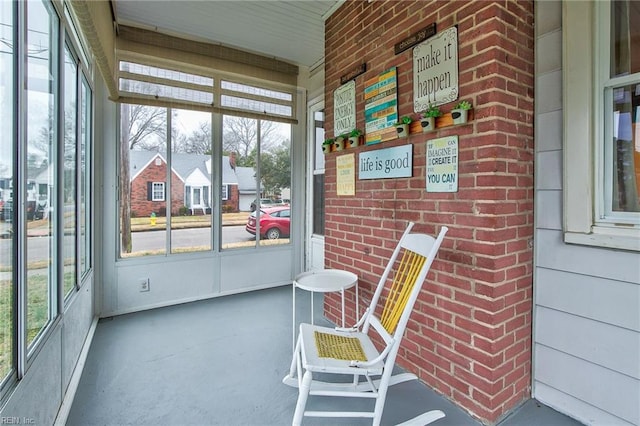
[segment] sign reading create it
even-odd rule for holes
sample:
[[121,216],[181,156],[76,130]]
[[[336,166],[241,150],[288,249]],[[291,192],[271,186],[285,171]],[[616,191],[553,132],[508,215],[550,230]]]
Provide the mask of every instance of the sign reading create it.
[[413,51],[413,80],[414,112],[426,111],[430,105],[439,105],[454,101],[458,98],[458,38],[457,27],[453,26],[416,46]]
[[427,163],[426,176],[427,180],[426,187],[427,192],[458,192],[458,136],[455,135],[427,141],[427,153],[426,157]]

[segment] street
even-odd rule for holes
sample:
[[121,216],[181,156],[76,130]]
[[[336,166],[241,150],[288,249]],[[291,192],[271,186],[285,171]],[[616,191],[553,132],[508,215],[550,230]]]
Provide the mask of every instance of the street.
[[[175,249],[179,248],[198,247],[211,247],[211,228],[205,228],[176,229],[171,231],[172,247]],[[166,246],[165,240],[166,236],[166,230],[155,231],[137,232],[132,233],[132,252],[164,249]],[[222,227],[222,247],[226,246],[230,244],[251,241],[255,241],[255,237],[247,232],[244,225],[237,225],[235,226],[226,226]]]
[[[190,228],[172,230],[172,248],[181,249],[192,247],[211,249],[211,228]],[[132,246],[134,252],[163,250],[166,246],[166,230],[158,230],[160,231],[132,232]],[[47,259],[49,255],[50,239],[45,236],[29,236],[27,240],[28,259],[29,263]],[[244,225],[236,225],[232,226],[223,226],[222,231],[222,248],[226,247],[232,244],[255,241],[255,236],[247,232]],[[0,239],[0,269],[11,269],[11,261],[12,239]],[[74,240],[74,236],[64,236],[65,247],[70,250]]]

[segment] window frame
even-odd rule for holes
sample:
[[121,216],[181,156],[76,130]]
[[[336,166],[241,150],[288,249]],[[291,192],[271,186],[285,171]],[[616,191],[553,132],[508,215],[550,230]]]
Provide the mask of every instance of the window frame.
[[[89,262],[83,276],[79,274],[79,211],[78,186],[81,168],[85,171],[87,193],[83,204],[87,218],[91,218],[93,207],[92,179],[93,125],[93,83],[90,64],[65,4],[48,0],[39,2],[11,2],[13,55],[11,60],[13,91],[13,134],[11,160],[13,167],[9,175],[13,197],[12,227],[14,231],[11,263],[13,270],[11,286],[13,291],[11,330],[12,345],[9,370],[0,379],[0,401],[4,401],[17,384],[29,374],[29,369],[60,321],[81,285],[82,280],[90,275],[93,266]],[[48,155],[51,171],[46,184],[35,185],[33,178],[29,176],[27,152],[29,148],[29,91],[33,90],[28,83],[30,78],[29,48],[31,28],[42,23],[31,14],[30,7],[46,9],[49,44],[49,76],[47,80],[52,98],[50,102],[50,151]],[[30,267],[25,204],[29,192],[34,190],[38,201],[47,200],[49,228],[47,236],[50,240],[47,254],[51,264],[48,274],[46,288],[47,319],[32,340],[29,336],[28,271]],[[76,220],[74,224],[74,236],[75,275],[72,288],[65,292],[64,283],[64,258],[64,215],[59,212],[63,198],[65,159],[75,163],[73,175],[68,177],[74,184]],[[65,157],[65,111],[73,111],[75,129],[66,135],[75,138],[75,151],[71,157]],[[90,127],[85,135],[86,157],[81,157],[79,150],[80,115],[85,115]],[[91,236],[94,230],[89,220],[85,225],[87,262],[93,256]],[[75,79],[66,82],[65,58],[67,53],[75,68]],[[72,110],[65,105],[66,89],[75,90],[75,105]],[[80,80],[86,90],[87,104],[81,104]],[[82,167],[81,160],[86,160]]]
[[[165,182],[155,182],[155,181],[151,183],[151,201],[154,202],[164,202],[166,199],[166,189]],[[156,195],[157,187],[161,187],[161,192],[162,194],[160,199]],[[160,191],[159,189],[158,192]]]
[[[605,123],[598,117],[604,117],[605,101],[601,76],[603,65],[598,66],[605,51],[607,72],[610,63],[608,51],[604,46],[609,39],[609,24],[606,20],[610,15],[605,11],[610,8],[610,2],[563,2],[563,113],[564,145],[563,168],[564,188],[563,195],[564,215],[563,219],[564,241],[568,243],[636,251],[640,251],[640,226],[637,222],[617,221],[613,218],[605,220],[600,219],[603,214],[605,181]],[[584,36],[591,33],[591,37]]]

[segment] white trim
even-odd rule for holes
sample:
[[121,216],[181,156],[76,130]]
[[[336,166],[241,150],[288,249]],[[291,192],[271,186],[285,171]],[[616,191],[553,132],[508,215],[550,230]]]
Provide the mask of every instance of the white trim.
[[99,318],[95,315],[86,337],[77,362],[75,366],[62,402],[57,414],[54,424],[54,426],[63,426],[66,424],[79,384],[93,339]]
[[[158,201],[165,201],[166,197],[165,195],[166,191],[166,187],[165,182],[152,182],[151,187],[151,201],[155,202]],[[159,185],[158,186],[162,185],[162,197],[160,198],[156,198],[156,185]]]
[[322,265],[317,264],[314,259],[324,258],[324,235],[314,234],[313,212],[314,192],[314,175],[324,175],[324,168],[316,169],[316,141],[315,112],[325,110],[324,96],[319,96],[310,100],[307,105],[307,179],[306,192],[308,195],[306,201],[305,236],[305,271],[313,270],[324,269],[324,260],[321,261]]
[[637,81],[637,75],[611,80],[608,74],[609,61],[596,60],[608,56],[608,31],[603,31],[604,21],[609,15],[610,2],[578,2],[564,1],[563,6],[563,100],[564,130],[563,151],[563,202],[564,212],[563,219],[564,241],[568,243],[636,251],[640,251],[640,228],[636,214],[621,213],[605,217],[604,196],[607,183],[607,173],[612,173],[605,165],[612,160],[603,148],[607,135],[612,134],[612,125],[610,117],[603,124],[598,117],[607,117],[604,105],[612,105],[611,94],[600,90],[606,87],[618,86],[626,81]]
[[593,46],[591,38],[584,35],[592,33],[590,26],[593,21],[593,2],[563,2],[563,82],[564,146],[564,192],[564,229],[566,233],[590,233],[593,222],[593,208],[591,204],[593,197],[592,165],[593,159],[592,100],[592,91],[584,89],[592,87]]

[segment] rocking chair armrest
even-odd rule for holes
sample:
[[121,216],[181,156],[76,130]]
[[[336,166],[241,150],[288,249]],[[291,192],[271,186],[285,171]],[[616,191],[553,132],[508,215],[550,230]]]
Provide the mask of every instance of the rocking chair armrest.
[[357,323],[350,327],[336,327],[334,328],[338,331],[356,331],[360,330],[366,319],[369,313],[371,308],[367,307],[365,311],[358,321]]
[[382,352],[375,358],[371,360],[364,361],[360,361],[354,360],[350,361],[350,366],[358,368],[364,368],[372,366],[379,362],[383,362],[387,355],[394,346],[394,339],[390,340]]
[[358,327],[357,326],[354,326],[350,327],[335,327],[334,330],[341,332],[354,332],[358,331]]

